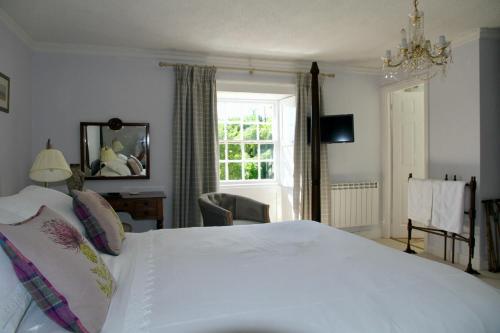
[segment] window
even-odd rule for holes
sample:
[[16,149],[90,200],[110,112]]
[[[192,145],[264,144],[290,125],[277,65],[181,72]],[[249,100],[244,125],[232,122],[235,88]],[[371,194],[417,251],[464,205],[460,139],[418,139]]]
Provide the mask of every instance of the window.
[[276,180],[277,147],[278,104],[276,100],[218,97],[218,127],[219,149],[219,173],[221,181],[264,181]]

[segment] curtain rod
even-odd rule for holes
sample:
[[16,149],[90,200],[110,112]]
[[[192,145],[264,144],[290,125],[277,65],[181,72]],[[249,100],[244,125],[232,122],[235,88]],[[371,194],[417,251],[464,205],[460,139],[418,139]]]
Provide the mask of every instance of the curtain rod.
[[[274,73],[287,74],[298,74],[302,72],[294,71],[278,70],[266,69],[262,69],[250,67],[240,67],[220,66],[213,66],[219,69],[225,70],[242,71],[246,71],[250,73],[248,74],[252,74],[257,71],[262,72]],[[159,62],[159,67],[174,67],[179,64],[177,64],[164,62]],[[334,78],[336,74],[330,73],[320,73],[320,75],[326,77],[330,78]]]

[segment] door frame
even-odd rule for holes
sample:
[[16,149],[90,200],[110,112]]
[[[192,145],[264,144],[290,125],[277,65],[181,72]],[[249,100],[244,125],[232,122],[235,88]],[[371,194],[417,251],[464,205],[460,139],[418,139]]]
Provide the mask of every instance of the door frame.
[[[382,119],[381,127],[382,157],[382,184],[383,190],[382,198],[383,202],[382,209],[383,213],[382,230],[382,238],[391,238],[392,204],[392,190],[393,182],[392,157],[393,159],[392,148],[391,100],[391,94],[399,90],[412,87],[418,85],[423,84],[424,88],[424,177],[428,178],[429,170],[429,84],[428,80],[406,80],[397,83],[385,85],[381,88],[380,97],[381,104],[380,107]],[[425,245],[427,245],[427,237],[425,237]]]

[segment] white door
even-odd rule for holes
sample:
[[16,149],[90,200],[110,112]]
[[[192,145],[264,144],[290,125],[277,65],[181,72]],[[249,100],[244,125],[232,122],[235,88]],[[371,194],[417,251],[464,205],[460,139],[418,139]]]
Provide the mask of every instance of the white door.
[[[392,142],[392,212],[391,237],[400,238],[407,237],[407,194],[408,177],[411,172],[414,177],[421,178],[425,177],[425,151],[424,147],[425,141],[424,137],[425,133],[424,112],[424,92],[423,85],[401,90],[391,93],[391,120]],[[411,235],[418,238],[423,237],[423,232],[415,232]]]

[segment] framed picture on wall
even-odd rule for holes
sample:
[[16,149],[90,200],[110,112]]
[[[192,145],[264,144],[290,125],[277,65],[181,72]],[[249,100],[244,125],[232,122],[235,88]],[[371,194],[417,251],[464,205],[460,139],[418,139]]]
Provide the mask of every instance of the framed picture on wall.
[[0,111],[4,112],[9,113],[10,88],[10,78],[2,73],[0,73]]

